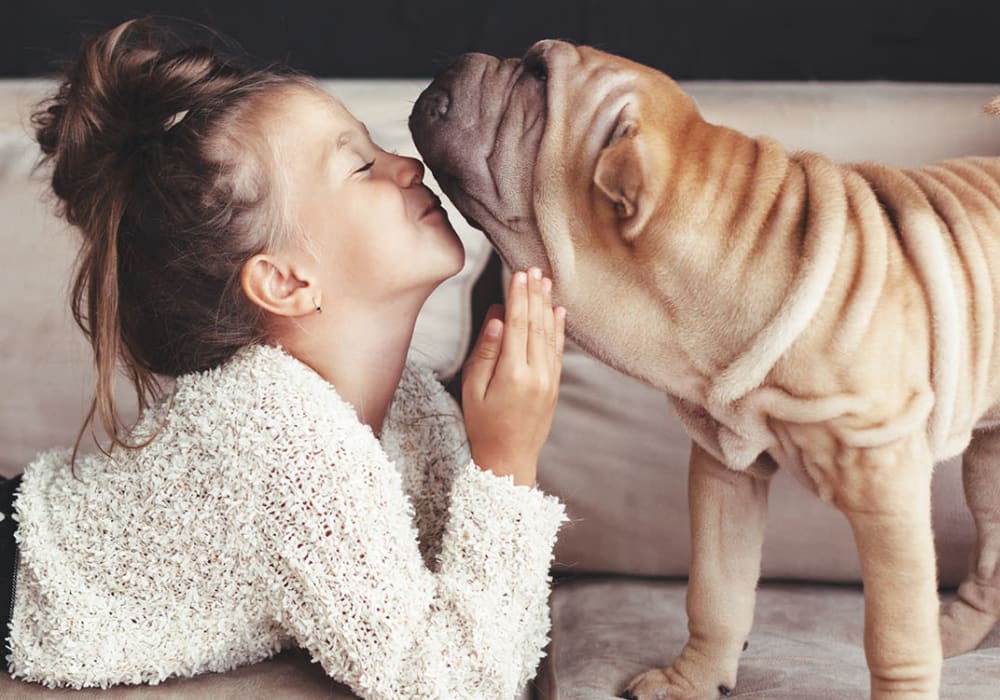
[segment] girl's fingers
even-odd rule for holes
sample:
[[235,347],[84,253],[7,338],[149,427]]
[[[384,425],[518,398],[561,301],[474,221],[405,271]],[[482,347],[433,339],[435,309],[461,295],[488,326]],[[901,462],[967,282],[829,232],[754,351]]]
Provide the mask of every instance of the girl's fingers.
[[504,315],[505,309],[503,304],[496,303],[491,305],[488,309],[483,322],[484,327],[488,324],[491,319],[496,318],[501,320],[501,323],[504,319]]
[[517,271],[511,276],[506,313],[505,332],[503,336],[502,357],[516,365],[524,364],[526,360],[528,327],[528,294],[527,275],[525,271]]
[[555,355],[556,367],[555,380],[557,385],[561,374],[562,362],[565,340],[565,327],[566,309],[561,306],[554,310],[555,316]]
[[550,367],[549,350],[546,344],[543,301],[543,282],[541,272],[537,267],[532,267],[529,272],[529,303],[527,353],[528,364],[539,370]]
[[493,375],[501,347],[503,328],[502,318],[503,308],[500,304],[493,304],[487,313],[477,342],[463,369],[463,393],[470,390],[476,399],[482,399],[485,395]]
[[545,351],[549,358],[549,367],[555,367],[556,331],[556,310],[552,308],[552,281],[547,276],[542,281],[542,316],[545,326]]

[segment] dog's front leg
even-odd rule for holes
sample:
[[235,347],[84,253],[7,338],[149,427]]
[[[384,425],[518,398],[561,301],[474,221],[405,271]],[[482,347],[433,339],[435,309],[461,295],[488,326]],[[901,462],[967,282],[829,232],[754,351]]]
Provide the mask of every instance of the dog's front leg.
[[938,623],[938,604],[930,496],[932,460],[923,438],[914,438],[881,448],[842,448],[834,461],[837,484],[834,489],[834,500],[847,517],[856,541],[864,584],[865,602],[865,651],[871,675],[871,695],[874,700],[928,700],[938,697],[942,662],[942,653]]
[[739,657],[751,629],[766,517],[768,485],[776,467],[765,455],[744,472],[731,470],[693,443],[689,471],[689,501],[692,541],[692,558],[687,596],[690,639],[669,668],[651,670],[633,679],[621,697],[642,700],[712,699],[728,695],[735,685]]

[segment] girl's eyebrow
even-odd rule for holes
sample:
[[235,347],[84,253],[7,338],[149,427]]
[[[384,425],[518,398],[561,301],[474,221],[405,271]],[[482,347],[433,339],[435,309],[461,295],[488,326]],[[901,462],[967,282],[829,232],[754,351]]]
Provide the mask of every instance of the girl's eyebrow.
[[363,122],[357,121],[353,128],[349,128],[342,132],[337,138],[336,142],[337,146],[337,150],[346,145],[357,135],[361,134],[370,141],[372,140],[367,125]]
[[358,133],[363,133],[368,140],[371,141],[371,136],[366,125],[362,121],[357,127],[348,129],[342,132],[337,136],[335,149],[331,149],[329,141],[325,142],[319,154],[320,162],[323,167],[329,167],[329,162],[344,146],[349,144]]
[[349,129],[339,134],[335,142],[335,148],[331,149],[331,144],[329,141],[325,142],[320,152],[320,162],[323,167],[328,167],[332,158],[340,151],[342,147],[348,144],[356,134],[355,130]]
[[344,132],[339,135],[336,142],[336,146],[337,150],[338,150],[348,143],[352,139],[356,132],[353,130],[349,130]]

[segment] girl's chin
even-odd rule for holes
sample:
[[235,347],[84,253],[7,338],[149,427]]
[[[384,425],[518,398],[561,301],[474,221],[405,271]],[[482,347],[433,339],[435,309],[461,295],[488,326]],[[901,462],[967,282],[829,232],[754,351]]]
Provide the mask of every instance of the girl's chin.
[[451,277],[461,272],[465,265],[466,257],[464,245],[457,235],[455,236],[457,244],[453,250],[452,259],[453,264],[452,269],[448,277]]
[[447,278],[456,275],[464,268],[466,255],[464,243],[449,221],[446,215],[442,209],[441,215],[430,214],[422,219],[420,223],[423,234],[431,237],[425,239],[427,245],[437,249],[433,255],[440,261],[440,266],[435,265]]
[[460,273],[465,267],[465,251],[460,240],[448,243],[446,247],[437,247],[431,252],[429,248],[424,248],[422,255],[424,262],[422,268],[427,276],[425,278],[436,286]]
[[448,248],[449,255],[457,267],[453,274],[456,274],[464,267],[466,254],[463,241],[451,225],[445,219],[445,224],[442,228],[447,234],[446,244]]

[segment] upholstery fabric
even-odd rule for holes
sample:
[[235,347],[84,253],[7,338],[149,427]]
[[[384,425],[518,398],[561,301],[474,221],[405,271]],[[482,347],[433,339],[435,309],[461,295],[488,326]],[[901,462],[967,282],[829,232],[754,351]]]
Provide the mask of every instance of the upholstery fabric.
[[[609,700],[617,697],[629,679],[653,667],[668,665],[685,643],[687,631],[684,603],[685,582],[602,576],[561,579],[552,595],[552,617],[556,633],[538,681],[540,697],[549,700]],[[737,684],[730,697],[769,700],[859,700],[868,696],[869,678],[863,651],[863,597],[859,587],[824,584],[785,584],[764,584],[759,591],[754,627],[742,656]],[[1000,683],[1000,631],[995,630],[975,652],[944,661],[941,697],[945,700],[995,700]]]

